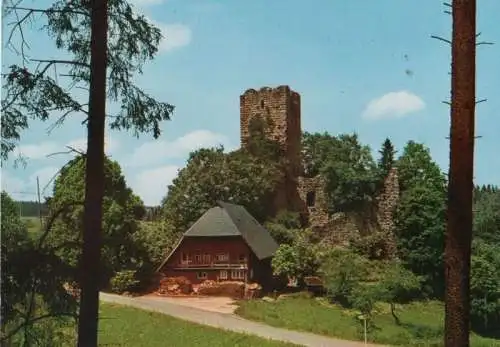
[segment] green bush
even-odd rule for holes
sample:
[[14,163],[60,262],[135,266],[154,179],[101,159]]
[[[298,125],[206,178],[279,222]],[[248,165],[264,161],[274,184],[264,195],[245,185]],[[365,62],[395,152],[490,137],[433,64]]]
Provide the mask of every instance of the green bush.
[[136,271],[132,270],[123,270],[125,271],[120,271],[116,273],[114,277],[111,278],[110,283],[110,287],[111,291],[115,292],[120,294],[125,292],[134,290],[139,283],[136,277]]
[[368,261],[364,258],[350,251],[341,249],[334,249],[326,256],[321,268],[321,272],[324,279],[324,285],[327,290],[329,298],[333,301],[337,301],[343,305],[349,305],[349,299],[357,286],[359,286],[360,282],[365,279],[368,271]]

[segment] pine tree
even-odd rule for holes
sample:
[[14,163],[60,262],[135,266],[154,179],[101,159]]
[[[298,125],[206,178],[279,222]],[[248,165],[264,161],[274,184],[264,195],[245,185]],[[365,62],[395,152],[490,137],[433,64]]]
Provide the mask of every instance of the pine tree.
[[[18,1],[10,0],[4,2],[4,19],[12,16],[11,30],[6,44],[19,53],[20,64],[11,65],[3,76],[2,125],[1,155],[4,160],[15,147],[22,131],[28,127],[31,119],[46,121],[58,116],[52,127],[62,124],[68,116],[76,114],[82,116],[82,123],[88,127],[85,207],[84,218],[84,241],[80,284],[82,288],[78,346],[97,346],[98,300],[98,286],[95,279],[99,277],[100,266],[99,261],[101,243],[104,149],[104,138],[106,119],[110,120],[111,129],[132,129],[137,137],[139,133],[152,133],[154,138],[160,137],[160,121],[169,120],[174,107],[170,104],[156,101],[133,83],[134,73],[141,73],[144,62],[154,58],[162,35],[159,29],[154,27],[143,16],[135,14],[127,0],[55,0],[50,7],[21,7]],[[64,52],[65,59],[37,59],[24,55],[28,44],[24,40],[23,32],[32,20],[55,41],[56,47]],[[108,115],[106,111],[106,99],[119,104],[117,114]],[[85,101],[81,101],[73,91],[75,86],[88,91]],[[46,21],[36,21],[36,16],[45,16]],[[15,45],[12,37],[18,38]]]
[[390,139],[386,138],[382,145],[381,151],[379,149],[380,158],[378,161],[378,165],[381,175],[382,179],[386,179],[385,178],[393,166],[394,164],[394,158],[397,151],[395,149]]
[[452,34],[452,77],[451,100],[450,153],[448,196],[447,227],[445,241],[445,337],[444,342],[447,347],[469,347],[470,315],[470,273],[473,219],[473,181],[475,121],[476,55],[476,0],[454,0],[452,4],[453,27]]

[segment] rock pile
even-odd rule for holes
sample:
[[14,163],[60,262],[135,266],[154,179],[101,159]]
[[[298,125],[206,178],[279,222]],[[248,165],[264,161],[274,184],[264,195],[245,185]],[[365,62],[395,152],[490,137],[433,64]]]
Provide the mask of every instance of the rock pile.
[[165,277],[160,280],[158,289],[157,294],[162,295],[186,295],[191,294],[193,290],[191,282],[185,277]]
[[245,285],[245,282],[231,281],[227,281],[219,282],[208,280],[200,284],[197,290],[198,295],[215,296],[221,296],[235,298],[239,299],[246,298],[254,298],[259,296],[261,292],[262,287],[257,283],[253,283]]
[[246,288],[246,294],[245,299],[252,299],[260,297],[262,294],[262,286],[257,283],[250,283],[252,284],[248,284]]

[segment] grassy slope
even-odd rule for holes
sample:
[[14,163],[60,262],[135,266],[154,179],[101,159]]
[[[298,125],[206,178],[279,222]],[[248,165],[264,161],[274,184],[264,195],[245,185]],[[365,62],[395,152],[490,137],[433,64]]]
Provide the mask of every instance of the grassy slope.
[[257,346],[262,347],[295,346],[293,345],[264,339],[248,335],[225,331],[188,322],[160,314],[123,306],[101,303],[100,324],[100,331],[99,340],[101,345],[145,347],[182,346],[210,346],[214,347],[221,346],[231,347],[236,346]]
[[[299,347],[292,344],[260,338],[255,336],[227,331],[192,323],[157,313],[125,306],[105,303],[100,303],[99,339],[99,346],[129,347],[190,347],[199,346],[222,347]],[[47,333],[51,336],[57,336],[57,339],[47,340],[49,345],[55,345],[63,347],[76,346],[75,327],[69,320],[65,325],[60,325]]]
[[[237,311],[238,314],[245,318],[264,322],[270,325],[320,334],[351,340],[362,340],[362,323],[356,319],[356,312],[343,309],[337,306],[327,304],[324,300],[298,297],[282,299],[275,302],[266,302],[259,300],[242,302]],[[424,303],[420,302],[407,305],[398,311],[402,324],[401,326],[396,325],[388,307],[382,304],[379,308],[380,312],[375,315],[374,322],[375,326],[368,334],[369,341],[385,344],[408,346],[442,346],[443,332],[442,328],[444,320],[444,309],[442,303],[432,302]],[[500,346],[500,340],[489,339],[475,335],[471,336],[471,347],[489,347]]]
[[37,235],[41,230],[41,225],[39,217],[21,217],[21,219],[25,224],[27,228],[29,233],[33,235]]

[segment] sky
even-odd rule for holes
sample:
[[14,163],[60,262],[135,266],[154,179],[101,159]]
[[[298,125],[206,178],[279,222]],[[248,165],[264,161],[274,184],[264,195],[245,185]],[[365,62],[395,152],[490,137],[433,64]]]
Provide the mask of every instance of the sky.
[[[430,148],[434,160],[447,172],[449,152],[449,107],[441,101],[450,98],[450,46],[444,42],[432,39],[431,35],[451,38],[451,17],[443,12],[442,1],[386,0],[369,1],[353,0],[263,0],[241,1],[219,0],[133,0],[133,4],[137,11],[145,15],[161,29],[164,36],[157,57],[145,65],[142,75],[136,78],[137,84],[157,99],[175,105],[172,119],[162,124],[162,136],[155,141],[149,134],[136,139],[131,132],[107,130],[106,153],[119,162],[128,183],[147,205],[157,205],[167,193],[168,186],[185,164],[189,151],[223,144],[228,150],[239,147],[239,97],[246,89],[287,85],[301,94],[302,112],[301,118],[303,131],[337,134],[357,132],[362,142],[377,151],[386,137],[391,139],[400,153],[408,140],[420,141]],[[479,46],[477,52],[477,99],[489,99],[477,105],[476,134],[475,165],[476,184],[500,184],[500,97],[500,0],[479,0],[477,22],[480,39],[498,44]],[[21,153],[28,158],[26,166],[15,166],[12,159],[2,165],[1,187],[17,199],[36,200],[36,177],[40,180],[42,196],[51,196],[51,180],[72,154],[46,155],[65,151],[68,144],[84,150],[86,129],[77,115],[48,134],[49,123],[32,122],[11,158]],[[40,59],[63,56],[44,33],[32,26],[25,29],[30,45],[29,56]],[[3,46],[2,67],[20,62],[19,57]],[[30,6],[42,7],[49,0],[26,0]],[[9,27],[3,27],[4,43]]]

